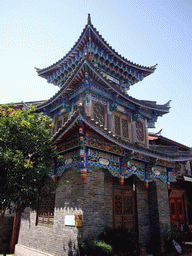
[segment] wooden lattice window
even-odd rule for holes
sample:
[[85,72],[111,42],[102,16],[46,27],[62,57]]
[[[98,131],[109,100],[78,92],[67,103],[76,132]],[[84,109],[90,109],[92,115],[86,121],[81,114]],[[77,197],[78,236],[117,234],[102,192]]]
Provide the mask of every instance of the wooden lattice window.
[[66,113],[59,115],[61,116],[56,117],[55,122],[55,132],[57,132],[68,119],[68,112],[64,112]]
[[121,136],[121,130],[120,117],[115,115],[114,122],[115,120],[115,134],[119,136]]
[[143,122],[142,122],[139,120],[138,119],[135,123],[136,129],[136,137],[138,141],[143,142],[144,140],[144,126]]
[[47,198],[43,198],[41,204],[40,208],[38,212],[37,220],[37,224],[44,225],[53,225],[54,217],[55,198],[55,194],[51,194],[51,196]]
[[130,196],[131,195],[127,196],[125,194],[124,199],[124,214],[133,214],[133,200],[132,195]]
[[175,205],[176,204],[172,203],[171,202],[170,207],[172,215],[175,215]]
[[98,103],[95,102],[93,106],[93,116],[94,120],[100,124],[102,124],[104,127],[105,123],[105,108],[102,104]]
[[115,113],[114,116],[114,131],[115,135],[116,135],[125,139],[128,139],[129,137],[129,117],[125,115],[117,113]]
[[180,202],[178,202],[178,210],[179,214],[183,214],[183,212],[182,203]]
[[126,138],[130,137],[129,136],[128,125],[128,120],[123,118],[122,118],[122,136]]

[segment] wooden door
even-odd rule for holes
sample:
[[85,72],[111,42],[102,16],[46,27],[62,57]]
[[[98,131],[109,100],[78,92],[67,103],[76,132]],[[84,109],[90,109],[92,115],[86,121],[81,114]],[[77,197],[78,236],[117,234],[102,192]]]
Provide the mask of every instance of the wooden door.
[[183,198],[170,198],[169,201],[170,213],[171,225],[174,226],[176,224],[185,224],[185,218],[184,203]]
[[113,194],[113,208],[114,224],[114,228],[120,227],[123,226],[129,229],[130,230],[131,228],[135,228],[136,221],[134,220],[136,219],[135,212],[135,202],[134,195],[133,191],[132,186],[120,187],[121,186],[117,187],[114,187]]

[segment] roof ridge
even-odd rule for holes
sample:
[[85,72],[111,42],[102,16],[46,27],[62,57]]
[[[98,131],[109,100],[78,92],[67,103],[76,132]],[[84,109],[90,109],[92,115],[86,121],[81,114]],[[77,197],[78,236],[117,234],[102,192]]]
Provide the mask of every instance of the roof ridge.
[[80,40],[82,36],[86,31],[87,27],[88,29],[88,23],[84,28],[80,35],[78,39],[74,44],[72,48],[71,48],[67,54],[58,61],[57,62],[52,64],[52,65],[47,67],[43,69],[35,68],[37,73],[40,75],[41,72],[49,71],[47,70],[50,69],[54,67],[55,65],[59,65],[60,64],[72,53],[74,49],[80,41]]
[[154,71],[151,72],[154,72],[156,68],[156,66],[159,64],[156,64],[152,66],[145,66],[131,62],[131,61],[124,57],[113,49],[112,46],[110,46],[108,42],[104,39],[97,29],[91,24],[90,25],[90,26],[98,35],[107,47],[108,48],[114,53],[122,60],[124,61],[122,62],[127,62],[127,64],[133,66],[134,68],[135,66],[138,68],[150,69]]

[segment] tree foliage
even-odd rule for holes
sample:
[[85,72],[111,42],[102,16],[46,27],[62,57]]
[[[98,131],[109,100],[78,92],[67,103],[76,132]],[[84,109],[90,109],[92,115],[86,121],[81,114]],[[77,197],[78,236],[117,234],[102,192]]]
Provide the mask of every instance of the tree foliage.
[[51,193],[55,188],[53,181],[48,175],[49,172],[53,170],[54,159],[57,157],[56,149],[51,146],[51,141],[50,128],[52,124],[52,120],[47,116],[42,113],[36,113],[34,106],[30,105],[28,109],[20,109],[15,106],[2,105],[0,108],[0,210],[7,208],[11,210],[23,211],[26,207],[30,207],[33,209],[37,209],[40,204],[40,199],[45,196]]

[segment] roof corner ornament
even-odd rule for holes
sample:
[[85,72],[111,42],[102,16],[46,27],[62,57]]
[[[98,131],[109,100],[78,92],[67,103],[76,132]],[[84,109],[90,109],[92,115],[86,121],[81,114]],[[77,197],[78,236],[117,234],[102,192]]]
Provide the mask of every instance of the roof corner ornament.
[[161,133],[163,129],[164,128],[160,129],[157,133],[156,131],[155,135],[160,136],[161,136]]
[[91,24],[91,18],[90,13],[88,13],[88,17],[87,22],[89,24]]
[[40,69],[35,67],[33,68],[37,71],[36,72],[40,71]]
[[168,108],[170,108],[170,104],[171,100],[169,100],[164,106]]

